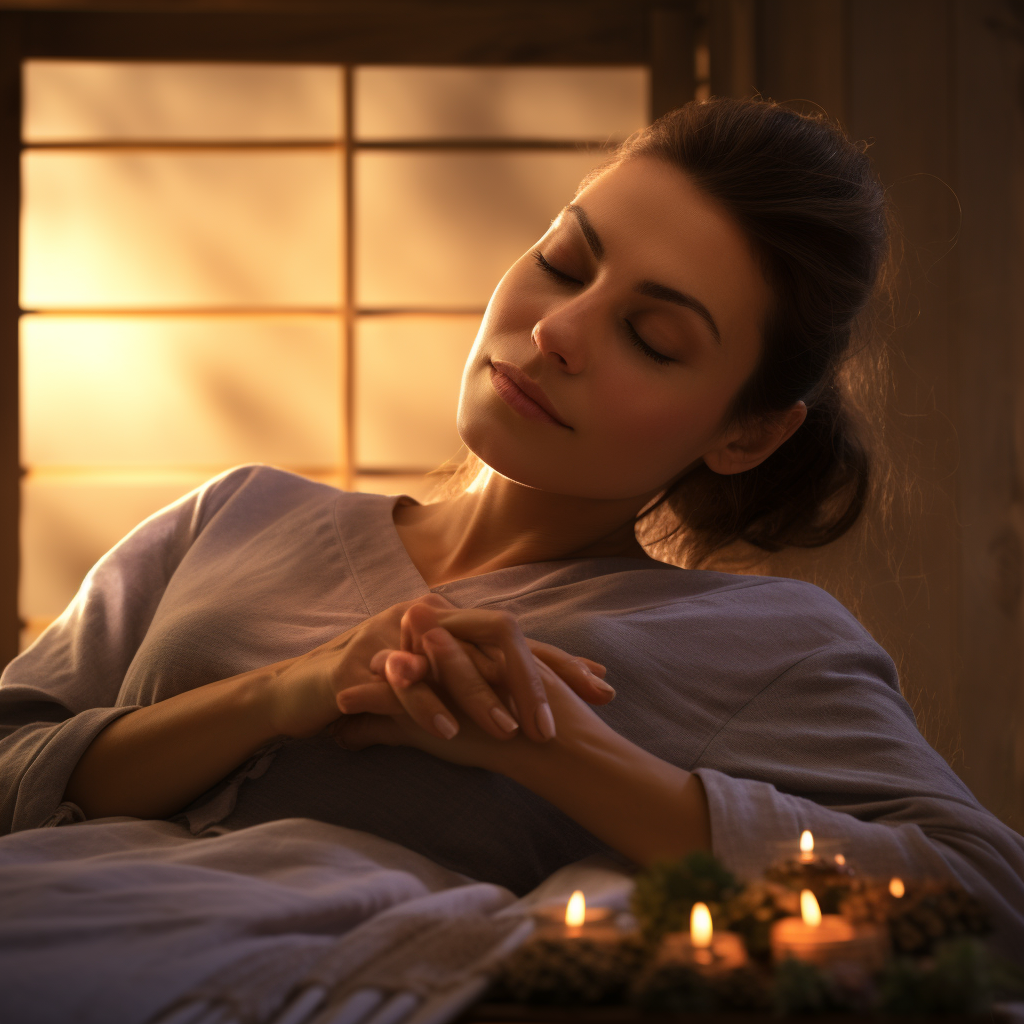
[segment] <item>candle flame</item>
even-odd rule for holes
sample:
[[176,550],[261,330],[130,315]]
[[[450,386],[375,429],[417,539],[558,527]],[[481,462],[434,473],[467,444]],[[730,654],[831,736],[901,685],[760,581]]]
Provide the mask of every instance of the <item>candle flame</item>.
[[708,948],[712,945],[713,927],[709,907],[704,902],[696,902],[692,908],[690,920],[690,933],[692,945],[698,948]]
[[841,854],[836,854],[834,859],[836,864],[843,867],[846,863],[845,855]]
[[581,926],[585,923],[586,913],[585,898],[582,891],[576,889],[571,896],[568,902],[565,915],[565,924],[568,926],[577,927]]
[[893,877],[889,884],[889,891],[892,896],[896,898],[902,898],[905,893],[905,883],[898,877]]
[[810,830],[804,830],[801,834],[799,842],[799,846],[801,853],[808,854],[814,851],[814,841],[813,836]]
[[817,901],[812,891],[808,889],[803,889],[800,894],[801,916],[805,925],[815,927],[821,924],[822,915]]

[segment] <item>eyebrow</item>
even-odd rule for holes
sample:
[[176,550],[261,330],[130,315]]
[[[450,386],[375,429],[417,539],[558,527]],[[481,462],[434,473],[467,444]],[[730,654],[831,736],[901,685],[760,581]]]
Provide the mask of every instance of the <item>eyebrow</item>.
[[[637,286],[636,291],[646,296],[670,302],[693,311],[705,321],[716,342],[720,344],[721,338],[718,326],[707,307],[693,296],[646,279]],[[601,261],[604,256],[604,246],[589,220],[584,210],[576,204],[570,204],[564,208],[574,215],[588,245],[596,260]]]

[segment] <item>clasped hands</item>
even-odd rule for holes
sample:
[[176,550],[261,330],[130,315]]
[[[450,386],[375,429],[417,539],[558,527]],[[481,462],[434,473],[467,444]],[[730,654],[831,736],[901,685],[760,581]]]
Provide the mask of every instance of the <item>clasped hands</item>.
[[356,750],[378,744],[414,746],[449,761],[504,772],[511,756],[527,747],[537,748],[560,733],[564,736],[601,722],[586,705],[608,703],[615,690],[603,681],[605,666],[524,636],[514,615],[500,610],[457,608],[439,595],[434,594],[387,609],[310,653],[273,667],[283,735],[310,736],[327,729],[346,749]]

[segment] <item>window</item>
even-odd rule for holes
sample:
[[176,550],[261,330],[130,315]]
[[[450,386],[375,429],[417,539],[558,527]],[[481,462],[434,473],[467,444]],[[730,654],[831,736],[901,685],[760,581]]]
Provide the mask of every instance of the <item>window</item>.
[[24,644],[61,611],[96,558],[140,520],[223,469],[243,462],[262,461],[347,488],[423,495],[425,473],[459,452],[455,421],[460,374],[489,295],[505,269],[541,234],[586,172],[648,118],[650,85],[645,66],[510,67],[34,60],[24,63],[20,340],[21,356],[22,567],[19,602]]

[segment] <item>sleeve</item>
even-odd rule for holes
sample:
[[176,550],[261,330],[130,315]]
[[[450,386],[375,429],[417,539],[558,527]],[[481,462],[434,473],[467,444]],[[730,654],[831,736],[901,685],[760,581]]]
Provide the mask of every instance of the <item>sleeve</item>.
[[983,807],[918,731],[911,709],[899,694],[895,669],[887,655],[874,642],[850,642],[820,650],[790,668],[741,708],[707,745],[696,767],[709,801],[714,852],[738,875],[756,878],[768,865],[772,841],[794,840],[805,827],[819,837],[841,840],[846,857],[864,874],[882,877],[954,877],[989,909],[995,929],[994,944],[1016,962],[1024,949],[1024,839]]
[[31,647],[9,663],[0,678],[0,834],[83,819],[80,809],[62,799],[73,768],[99,732],[115,719],[135,709],[119,702],[122,681],[151,623],[171,577],[210,515],[243,483],[248,474],[245,468],[218,477],[147,519],[100,559],[87,575],[71,604]]

